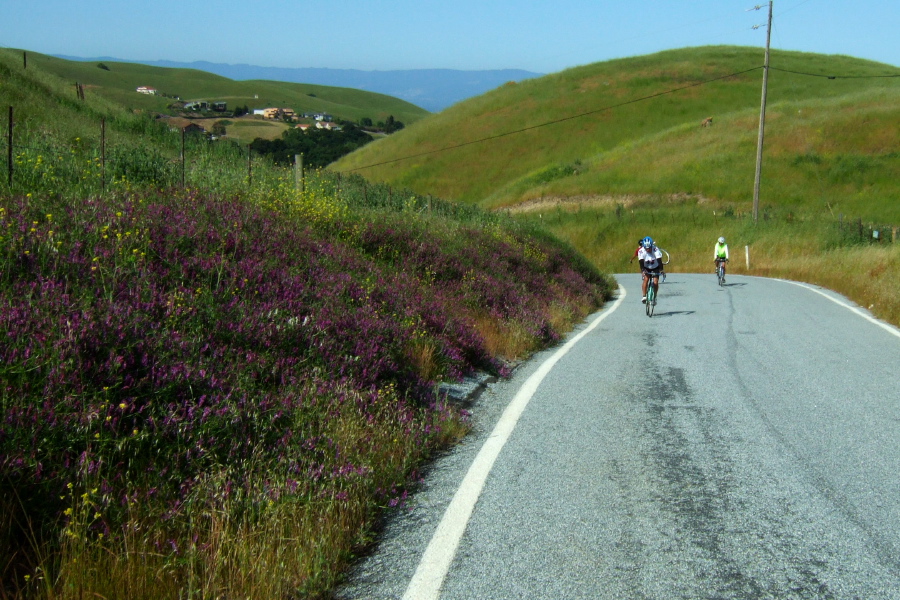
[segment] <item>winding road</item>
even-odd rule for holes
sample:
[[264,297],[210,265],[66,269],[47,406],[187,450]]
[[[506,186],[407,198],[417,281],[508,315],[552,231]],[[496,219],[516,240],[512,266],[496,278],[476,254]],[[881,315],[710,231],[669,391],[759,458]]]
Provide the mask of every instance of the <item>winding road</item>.
[[586,322],[557,347],[536,355],[509,379],[490,385],[472,405],[474,431],[461,445],[436,461],[408,505],[392,514],[373,553],[360,561],[335,597],[345,600],[580,599],[900,599],[900,330],[880,322],[834,292],[794,282],[733,275],[719,288],[714,275],[671,274],[661,286],[656,314],[648,319],[640,302],[639,275],[619,275],[620,297]]

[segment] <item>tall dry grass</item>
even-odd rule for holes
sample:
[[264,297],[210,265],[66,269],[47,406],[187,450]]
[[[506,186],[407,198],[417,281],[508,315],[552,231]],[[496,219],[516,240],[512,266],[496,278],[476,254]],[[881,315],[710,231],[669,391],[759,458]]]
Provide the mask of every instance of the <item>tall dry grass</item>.
[[637,264],[631,261],[638,240],[648,235],[671,254],[669,272],[713,273],[713,249],[719,236],[725,237],[730,249],[729,273],[783,278],[816,284],[837,291],[884,320],[900,326],[900,295],[893,293],[891,286],[900,276],[900,228],[894,241],[891,225],[882,229],[880,241],[876,243],[869,228],[860,221],[841,223],[829,214],[814,216],[798,214],[793,211],[764,206],[760,220],[754,224],[748,206],[733,207],[689,200],[674,201],[664,196],[596,208],[579,207],[578,203],[563,204],[548,211],[520,213],[519,219],[540,223],[568,242],[604,272],[625,273],[637,271]]

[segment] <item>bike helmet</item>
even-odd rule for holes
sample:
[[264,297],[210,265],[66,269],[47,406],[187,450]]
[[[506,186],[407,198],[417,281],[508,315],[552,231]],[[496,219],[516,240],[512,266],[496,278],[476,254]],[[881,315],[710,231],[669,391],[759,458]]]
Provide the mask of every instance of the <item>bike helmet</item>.
[[643,248],[648,249],[652,248],[652,247],[654,243],[652,238],[648,236],[641,241],[641,244]]
[[721,244],[725,244],[725,238],[723,237],[719,237],[718,239],[718,243]]

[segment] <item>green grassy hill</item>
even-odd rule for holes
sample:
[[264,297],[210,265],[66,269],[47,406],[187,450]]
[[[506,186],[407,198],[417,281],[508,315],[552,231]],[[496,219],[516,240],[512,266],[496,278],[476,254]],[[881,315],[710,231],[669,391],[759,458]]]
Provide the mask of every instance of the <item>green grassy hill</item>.
[[[900,194],[900,68],[849,57],[777,51],[771,53],[758,221],[751,220],[764,54],[757,48],[705,47],[676,50],[588,65],[497,89],[426,118],[401,132],[360,149],[332,165],[334,169],[494,209],[509,209],[525,221],[549,228],[607,273],[630,272],[637,267],[629,262],[636,240],[650,234],[674,255],[670,271],[712,272],[711,251],[717,237],[726,236],[735,256],[733,272],[783,277],[815,283],[837,290],[891,322],[900,324],[900,302],[888,291],[900,273],[900,242]],[[713,117],[712,126],[700,127],[707,117]]]
[[[72,61],[35,53],[27,52],[28,64],[72,82],[78,82],[85,85],[87,93],[93,93],[129,108],[165,112],[173,99],[140,94],[135,91],[138,86],[147,86],[185,101],[198,100],[227,101],[229,108],[246,105],[251,109],[275,106],[292,108],[297,112],[326,112],[340,118],[355,121],[366,116],[376,122],[385,120],[389,115],[407,124],[418,121],[429,113],[425,110],[405,101],[381,94],[345,88],[271,81],[236,81],[199,70],[156,67],[132,63],[102,62],[109,70],[98,67],[100,63]],[[20,64],[23,51],[6,49]]]
[[[759,48],[701,47],[592,64],[497,89],[429,117],[400,133],[359,150],[335,164],[335,168],[429,193],[492,207],[507,206],[543,196],[587,196],[649,194],[697,194],[732,203],[746,202],[752,193],[759,111],[763,56]],[[819,180],[851,183],[857,166],[875,179],[849,207],[858,212],[864,208],[866,195],[881,194],[896,184],[896,158],[900,112],[900,79],[875,76],[900,75],[899,68],[848,57],[772,51],[769,79],[765,190],[772,202],[836,202],[853,193],[846,185],[824,186]],[[713,127],[700,128],[701,120],[713,116]]]

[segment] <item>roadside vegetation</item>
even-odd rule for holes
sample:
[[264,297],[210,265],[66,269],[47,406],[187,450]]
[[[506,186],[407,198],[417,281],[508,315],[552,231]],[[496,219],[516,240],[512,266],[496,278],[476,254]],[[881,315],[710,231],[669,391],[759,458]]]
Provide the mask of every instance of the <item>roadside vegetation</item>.
[[[572,244],[604,272],[629,272],[637,267],[628,263],[638,239],[649,234],[673,254],[671,271],[712,272],[712,248],[719,235],[726,236],[732,252],[731,272],[783,277],[815,283],[839,291],[882,318],[900,326],[900,300],[885,292],[900,275],[895,229],[900,226],[900,68],[847,57],[772,51],[758,222],[751,220],[760,99],[762,52],[757,48],[707,47],[678,50],[594,64],[504,87],[457,105],[344,157],[333,168],[496,210],[506,210],[529,223],[541,223]],[[750,250],[750,268],[746,267],[745,248]],[[710,116],[711,126],[700,126]]]
[[[498,214],[335,173],[312,171],[299,183],[292,172],[258,158],[249,172],[245,148],[190,138],[181,162],[181,135],[97,95],[76,100],[67,81],[13,59],[0,61],[0,103],[16,107],[13,182],[0,181],[0,509],[0,598],[325,597],[355,554],[372,542],[380,514],[403,501],[429,459],[467,433],[467,412],[438,391],[438,386],[478,372],[506,376],[514,362],[551,343],[611,296],[613,283],[568,246],[541,229]],[[100,153],[99,120],[106,121],[106,154]]]

